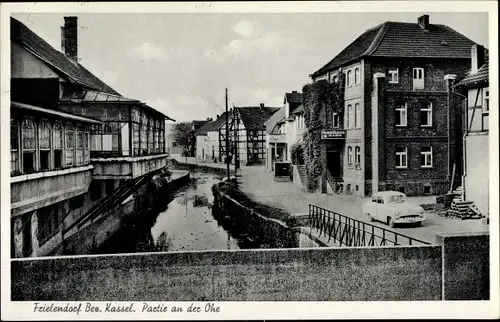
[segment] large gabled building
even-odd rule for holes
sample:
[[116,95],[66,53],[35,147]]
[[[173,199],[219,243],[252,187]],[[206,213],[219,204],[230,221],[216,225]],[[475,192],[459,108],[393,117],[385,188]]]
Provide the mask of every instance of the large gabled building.
[[10,122],[11,184],[12,257],[41,256],[59,252],[64,236],[61,228],[69,226],[84,215],[90,208],[112,192],[127,180],[134,179],[161,168],[166,165],[164,125],[167,116],[138,100],[124,97],[94,75],[81,64],[78,56],[77,17],[66,17],[61,32],[62,51],[58,51],[26,26],[14,18],[10,18],[11,36],[11,118]]
[[363,33],[330,61],[311,75],[313,81],[326,80],[332,82],[338,81],[341,72],[345,77],[344,106],[343,110],[325,114],[335,118],[324,123],[333,125],[324,130],[323,142],[326,153],[325,167],[327,172],[323,177],[332,182],[342,181],[344,191],[359,195],[369,195],[380,190],[398,190],[410,194],[436,194],[446,192],[450,187],[451,178],[459,179],[462,172],[461,129],[461,113],[456,104],[447,104],[451,100],[457,100],[456,96],[450,93],[450,87],[456,77],[464,74],[470,67],[470,48],[474,42],[446,25],[432,24],[427,14],[418,18],[415,23],[385,22]]
[[246,165],[264,163],[266,155],[266,122],[279,108],[265,106],[262,102],[259,106],[233,107],[226,113],[217,116],[215,120],[205,123],[196,133],[196,158],[203,159],[219,162],[229,162],[234,163],[236,158],[238,163]]

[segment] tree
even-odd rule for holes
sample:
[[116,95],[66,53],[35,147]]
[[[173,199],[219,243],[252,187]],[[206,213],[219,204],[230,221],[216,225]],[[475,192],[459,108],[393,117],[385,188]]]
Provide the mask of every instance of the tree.
[[195,145],[196,139],[194,130],[192,128],[192,123],[183,122],[181,123],[175,123],[172,130],[173,142],[172,141],[173,146],[179,146],[184,148],[183,155],[188,156],[194,156],[196,147]]

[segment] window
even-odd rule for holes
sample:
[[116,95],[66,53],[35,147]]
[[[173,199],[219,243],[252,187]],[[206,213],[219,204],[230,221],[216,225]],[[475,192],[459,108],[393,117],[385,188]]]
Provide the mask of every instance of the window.
[[483,99],[482,112],[485,113],[489,113],[489,88],[484,88],[483,90],[484,94],[483,95]]
[[360,148],[361,147],[357,146],[355,148],[355,163],[358,165],[360,165],[361,161],[361,155]]
[[91,125],[90,134],[91,140],[90,147],[91,151],[99,151],[103,150],[102,146],[103,140],[103,135],[102,137],[103,132],[103,128],[102,124]]
[[354,78],[355,85],[361,84],[360,83],[360,70],[361,69],[357,68],[355,70],[355,77],[354,75],[355,79]]
[[35,135],[35,124],[32,118],[27,117],[23,119],[22,129],[22,133],[23,163],[23,173],[31,173],[35,171],[35,147],[36,149],[35,140],[36,142]]
[[70,122],[66,124],[65,137],[66,141],[65,150],[65,154],[66,166],[73,166],[74,164],[74,144],[75,146],[74,130],[73,126]]
[[360,125],[361,117],[361,113],[360,104],[358,103],[355,104],[354,119],[354,127],[356,128],[360,128],[361,124]]
[[53,138],[54,160],[54,168],[61,168],[63,165],[63,132],[62,123],[58,121],[54,123]]
[[161,128],[160,133],[159,143],[160,145],[160,152],[163,153],[165,152],[165,137],[163,128]]
[[347,107],[346,118],[346,128],[351,128],[352,126],[352,105],[348,105]]
[[138,156],[139,154],[139,124],[136,123],[132,123],[132,142],[133,154],[134,156]]
[[405,147],[396,147],[396,168],[407,168],[407,148]]
[[398,83],[399,81],[399,72],[398,68],[389,68],[389,83]]
[[300,129],[304,129],[305,125],[304,120],[304,116],[302,115],[298,115],[297,118],[297,128]]
[[347,74],[346,86],[349,87],[353,86],[352,85],[352,71],[348,71]]
[[336,114],[334,111],[333,116],[333,128],[339,128],[340,126],[340,117],[337,112]]
[[11,173],[13,174],[17,174],[19,170],[19,127],[16,119],[11,119],[10,130],[11,128],[10,135],[10,139],[11,161]]
[[158,128],[155,127],[154,130],[154,152],[157,153],[159,152],[159,141],[158,132]]
[[140,127],[140,155],[147,155],[147,128],[145,124],[141,124]]
[[154,146],[153,129],[153,119],[149,117],[148,118],[148,125],[147,130],[148,140],[147,138],[148,143],[148,147],[147,147],[149,155],[150,154],[152,154],[154,150]]
[[102,138],[102,150],[107,151],[118,151],[119,147],[119,135],[120,127],[119,129],[120,123],[118,122],[106,122],[104,125]]
[[420,160],[422,169],[423,168],[431,168],[432,166],[432,147],[428,146],[426,147],[422,147],[421,150],[421,160]]
[[422,68],[413,68],[413,88],[414,90],[419,89],[423,89],[424,87],[424,69]]
[[88,164],[90,161],[90,148],[89,150],[90,144],[90,136],[87,128],[86,131],[84,133],[84,164]]
[[348,156],[347,154],[348,160],[348,165],[351,166],[352,166],[353,160],[353,151],[352,146],[349,146],[348,149]]
[[51,133],[51,129],[49,121],[45,120],[41,120],[39,127],[39,135],[40,169],[42,171],[50,169],[50,159],[51,139],[50,141]]
[[431,127],[432,125],[432,103],[430,102],[425,102],[427,103],[422,103],[421,106],[420,114],[421,124],[422,127]]
[[396,126],[401,127],[407,126],[407,103],[400,103],[396,108],[396,116],[395,114],[396,120]]
[[81,165],[83,164],[84,150],[83,152],[84,146],[84,140],[83,133],[81,125],[77,125],[76,138],[76,165]]

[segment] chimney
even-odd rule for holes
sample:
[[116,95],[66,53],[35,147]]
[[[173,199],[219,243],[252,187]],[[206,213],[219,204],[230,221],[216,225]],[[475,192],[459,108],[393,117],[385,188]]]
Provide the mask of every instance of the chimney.
[[219,119],[220,115],[218,113],[216,116],[216,119]]
[[485,62],[485,50],[483,46],[476,44],[474,44],[471,49],[471,73],[475,73]]
[[448,74],[444,76],[444,80],[446,84],[447,93],[452,91],[452,87],[457,77],[457,75],[453,74]]
[[423,30],[428,31],[429,29],[430,22],[429,19],[429,15],[424,15],[418,18],[418,24]]
[[264,103],[260,103],[260,107],[261,109],[264,108],[265,104]]
[[77,17],[72,16],[70,17],[64,17],[65,22],[64,27],[61,27],[62,33],[62,37],[61,42],[62,46],[64,43],[64,52],[65,56],[75,62],[78,62],[78,51],[77,28]]

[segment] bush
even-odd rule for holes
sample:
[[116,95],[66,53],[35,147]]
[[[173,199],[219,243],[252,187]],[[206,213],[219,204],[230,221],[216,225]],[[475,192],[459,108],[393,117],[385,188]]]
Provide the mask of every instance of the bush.
[[303,86],[303,103],[305,111],[304,117],[306,128],[303,140],[303,151],[304,163],[306,166],[306,183],[308,191],[314,191],[318,184],[318,179],[321,175],[323,170],[323,163],[321,135],[321,130],[326,127],[331,127],[333,120],[333,112],[336,112],[342,121],[344,105],[344,78],[342,73],[340,79],[337,83],[330,83],[324,80]]
[[301,142],[298,142],[291,146],[291,154],[292,164],[297,165],[304,165],[304,150]]

